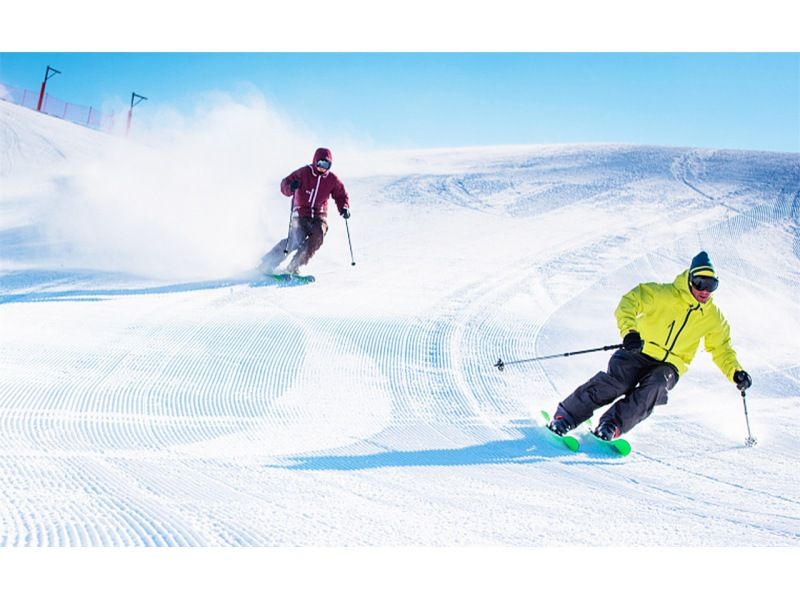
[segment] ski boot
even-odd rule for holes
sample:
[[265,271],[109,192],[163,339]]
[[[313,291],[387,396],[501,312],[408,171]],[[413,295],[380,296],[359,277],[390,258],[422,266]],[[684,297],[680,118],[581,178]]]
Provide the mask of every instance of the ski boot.
[[593,433],[594,435],[603,440],[610,441],[617,439],[621,433],[620,428],[610,420],[605,421],[601,421]]
[[549,422],[547,427],[553,432],[559,436],[563,436],[573,428],[566,419],[561,416],[557,415]]

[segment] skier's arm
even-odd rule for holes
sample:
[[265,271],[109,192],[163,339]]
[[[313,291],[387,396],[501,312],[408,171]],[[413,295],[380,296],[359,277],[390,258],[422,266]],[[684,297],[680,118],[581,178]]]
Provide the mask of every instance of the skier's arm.
[[652,302],[653,294],[646,284],[639,284],[627,293],[623,295],[615,311],[618,327],[621,337],[625,337],[629,332],[638,330],[637,318],[643,313],[645,306]]
[[731,344],[730,331],[730,327],[727,321],[721,313],[718,312],[718,322],[704,338],[704,344],[705,348],[711,355],[714,362],[717,366],[728,379],[734,381],[734,374],[738,371],[743,369],[738,361],[736,353]]
[[301,182],[301,177],[300,175],[302,168],[293,172],[282,180],[280,184],[280,189],[283,195],[290,197],[294,195],[294,191],[298,188]]
[[349,196],[342,182],[337,179],[336,183],[331,193],[340,214],[343,214],[344,210],[349,208]]

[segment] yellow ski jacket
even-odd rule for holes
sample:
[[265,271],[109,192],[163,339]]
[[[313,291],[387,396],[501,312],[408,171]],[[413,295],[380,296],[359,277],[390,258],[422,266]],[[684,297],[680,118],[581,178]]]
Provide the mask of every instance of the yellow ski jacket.
[[699,303],[691,293],[688,280],[689,273],[688,269],[676,277],[673,283],[641,283],[623,296],[615,312],[620,333],[623,337],[631,330],[638,331],[645,343],[642,352],[656,359],[675,365],[680,376],[684,374],[696,353],[700,340],[704,340],[705,349],[710,353],[714,362],[728,379],[732,380],[735,372],[742,369],[730,340],[730,326],[711,298],[704,304]]

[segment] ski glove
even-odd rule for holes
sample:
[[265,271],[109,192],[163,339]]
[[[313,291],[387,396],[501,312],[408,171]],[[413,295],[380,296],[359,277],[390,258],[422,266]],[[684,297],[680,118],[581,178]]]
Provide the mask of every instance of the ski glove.
[[643,348],[644,342],[639,333],[635,331],[626,334],[623,339],[623,348],[630,352],[636,353],[640,352]]
[[290,190],[293,192],[297,190],[299,186],[299,182],[295,180],[292,180],[290,184]]
[[343,208],[340,212],[341,216],[345,219],[349,219],[350,217],[350,212],[349,208]]
[[738,389],[742,391],[746,390],[752,386],[752,380],[750,376],[746,371],[742,370],[737,370],[733,376],[733,380],[736,384]]

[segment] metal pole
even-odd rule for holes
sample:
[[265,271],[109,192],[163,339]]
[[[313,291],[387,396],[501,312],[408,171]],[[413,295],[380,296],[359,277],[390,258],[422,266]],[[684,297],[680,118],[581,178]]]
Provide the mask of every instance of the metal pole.
[[503,371],[506,365],[523,363],[543,360],[561,357],[566,357],[581,354],[622,348],[623,344],[619,344],[615,345],[610,345],[597,348],[576,351],[533,358],[506,362],[500,359],[494,365],[499,371]]
[[752,436],[750,428],[749,419],[746,402],[746,394],[745,390],[741,390],[741,394],[743,401],[744,411],[746,422],[748,435],[745,441],[745,445],[749,447],[755,446],[757,442],[756,438]]
[[127,118],[126,135],[130,134],[129,133],[131,124],[133,107],[137,105],[143,101],[147,100],[148,98],[133,92],[131,96],[131,103]]
[[284,255],[288,255],[289,251],[288,248],[290,244],[292,227],[292,222],[294,210],[294,192],[290,201],[290,209],[289,222],[288,226],[286,243],[284,249]]
[[348,242],[350,250],[351,260],[351,265],[354,266],[356,265],[355,260],[354,262],[353,252],[350,234],[349,227],[349,219],[345,219],[346,228],[347,232]]
[[53,68],[48,65],[46,69],[45,77],[41,86],[40,92],[37,105],[37,111],[41,112],[42,108],[43,101],[45,93],[46,84],[49,78],[57,74],[61,74],[61,72]]

